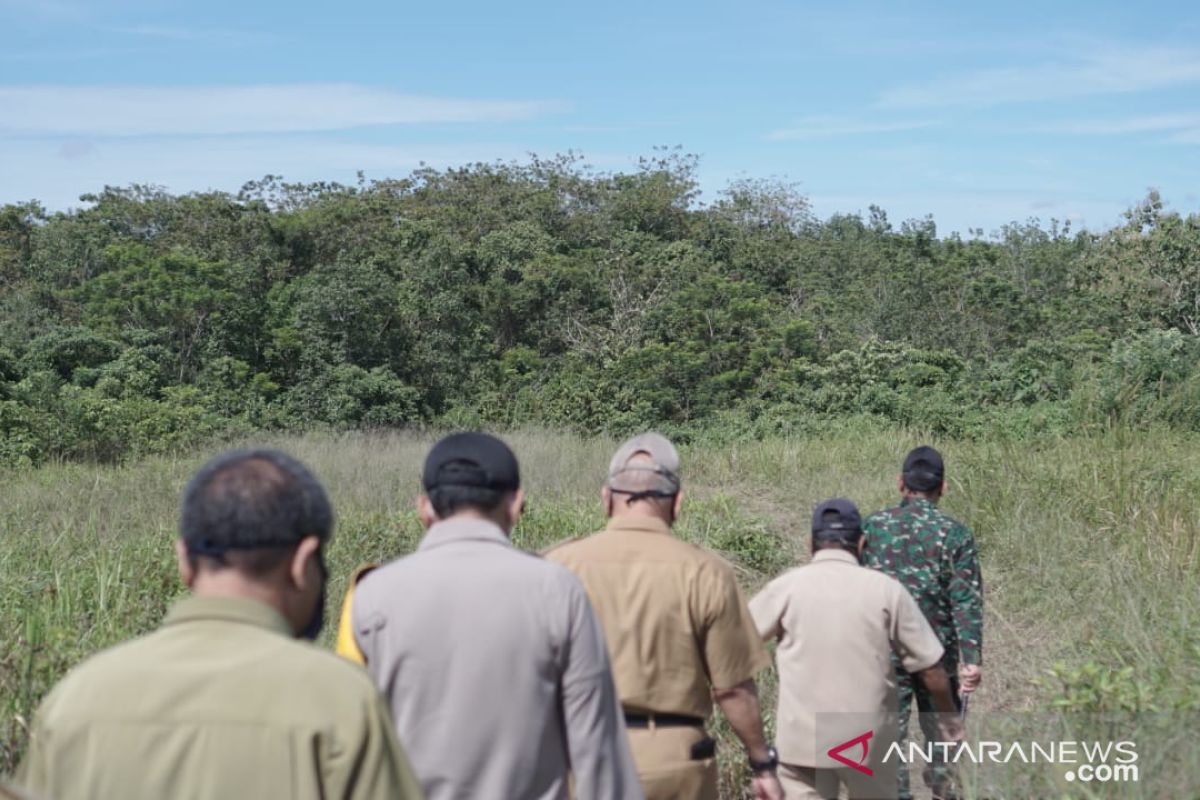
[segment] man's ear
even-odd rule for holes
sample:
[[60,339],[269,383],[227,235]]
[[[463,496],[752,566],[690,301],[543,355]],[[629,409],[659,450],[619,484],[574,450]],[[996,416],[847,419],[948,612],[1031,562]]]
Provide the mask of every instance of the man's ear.
[[606,516],[612,517],[613,505],[613,495],[610,489],[606,483],[601,489],[600,495],[602,501],[602,505],[605,510]]
[[427,495],[421,494],[416,498],[416,509],[420,520],[423,526],[427,529],[439,520],[430,500]]
[[189,556],[186,545],[182,539],[177,539],[175,543],[175,549],[179,574],[184,584],[190,589],[193,587],[196,577],[196,570]]
[[515,527],[525,509],[525,496],[523,490],[518,488],[513,494],[509,503],[508,514],[511,527]]
[[684,493],[681,487],[676,493],[672,505],[672,520],[678,519],[682,504]]
[[945,495],[947,490],[948,485],[944,478],[941,483],[938,491],[938,495],[939,499]]
[[308,568],[309,563],[317,558],[317,554],[320,547],[320,540],[314,534],[303,538],[297,546],[290,561],[288,570],[291,583],[298,589],[304,589],[310,580]]
[[863,553],[865,549],[866,539],[865,535],[860,535],[857,545],[857,553],[861,561]]
[[898,474],[896,480],[898,490],[902,495],[905,491],[905,486],[903,476],[903,474]]

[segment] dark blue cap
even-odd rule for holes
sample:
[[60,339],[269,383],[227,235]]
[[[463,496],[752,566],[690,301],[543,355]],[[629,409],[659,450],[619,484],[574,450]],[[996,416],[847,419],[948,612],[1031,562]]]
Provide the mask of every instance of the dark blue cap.
[[517,460],[511,449],[504,442],[489,434],[473,432],[451,434],[436,443],[425,460],[423,474],[423,486],[428,491],[438,487],[458,486],[488,489],[503,492],[516,490],[520,485],[519,470]]
[[939,490],[944,480],[944,464],[941,454],[931,446],[921,446],[911,451],[905,459],[902,470],[902,478],[905,485],[910,489],[921,492],[929,492]]
[[834,498],[820,503],[813,512],[812,523],[812,534],[816,537],[842,538],[854,536],[861,532],[861,516],[856,506],[852,501],[842,498]]

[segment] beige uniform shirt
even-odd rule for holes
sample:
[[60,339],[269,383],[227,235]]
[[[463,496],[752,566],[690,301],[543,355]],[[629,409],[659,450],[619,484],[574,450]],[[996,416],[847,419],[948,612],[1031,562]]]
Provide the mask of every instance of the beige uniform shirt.
[[676,538],[667,524],[655,518],[613,518],[605,531],[551,548],[545,556],[566,566],[580,577],[603,625],[622,705],[627,711],[679,714],[707,718],[712,710],[711,688],[728,689],[752,677],[769,662],[730,565],[717,555]]
[[191,597],[176,604],[158,631],[99,654],[72,671],[45,699],[36,716],[29,750],[18,777],[29,791],[56,800],[83,798],[228,800],[232,798],[280,799],[371,798],[418,798],[422,795],[394,733],[384,701],[363,671],[332,654],[293,639],[287,622],[271,607],[249,600]]
[[514,548],[500,528],[476,519],[453,519],[432,525],[415,553],[370,572],[357,583],[350,612],[354,638],[370,675],[389,698],[401,740],[405,742],[422,785],[431,800],[559,800],[567,797],[567,774],[573,771],[577,800],[620,800],[642,796],[619,711],[602,634],[580,582],[564,568]]
[[826,756],[827,749],[870,730],[878,732],[893,723],[897,707],[896,682],[890,654],[895,651],[907,672],[918,672],[939,663],[943,648],[914,600],[896,579],[860,566],[853,553],[828,548],[817,552],[809,565],[790,570],[769,583],[749,604],[756,626],[764,638],[778,639],[779,702],[777,716],[777,747],[783,763],[820,768],[843,766]]

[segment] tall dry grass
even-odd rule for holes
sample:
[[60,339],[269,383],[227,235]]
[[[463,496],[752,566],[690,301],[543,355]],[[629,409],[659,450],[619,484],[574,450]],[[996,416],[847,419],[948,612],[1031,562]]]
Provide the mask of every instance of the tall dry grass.
[[[1194,437],[1153,431],[1034,442],[935,442],[947,457],[950,486],[943,508],[971,525],[981,548],[987,595],[985,683],[972,709],[1026,712],[1069,700],[1084,711],[1114,708],[1173,711],[1200,708],[1200,535],[1200,450]],[[180,492],[191,472],[212,452],[181,458],[157,458],[117,468],[64,464],[3,476],[0,491],[0,775],[13,769],[23,750],[28,719],[39,699],[68,668],[97,650],[153,628],[180,592],[171,551]],[[679,534],[727,553],[751,592],[776,572],[807,557],[808,515],[817,500],[836,495],[851,497],[867,512],[895,502],[895,473],[906,449],[921,442],[912,433],[848,428],[826,436],[684,447],[687,498]],[[276,438],[262,443],[285,448],[312,466],[330,490],[339,521],[331,552],[331,598],[339,598],[347,575],[360,563],[388,559],[413,548],[421,533],[411,508],[430,435],[389,432]],[[520,457],[531,504],[515,540],[529,550],[597,529],[604,523],[597,495],[615,441],[525,430],[507,436]],[[743,778],[737,748],[725,741],[722,778],[730,797]],[[765,674],[764,701],[772,703],[775,678]],[[1106,676],[1101,690],[1088,684]]]

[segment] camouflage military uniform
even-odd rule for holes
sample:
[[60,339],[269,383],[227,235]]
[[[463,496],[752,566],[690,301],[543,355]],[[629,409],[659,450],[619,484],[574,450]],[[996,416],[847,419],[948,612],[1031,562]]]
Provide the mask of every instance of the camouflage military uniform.
[[[958,696],[957,668],[960,663],[980,665],[982,657],[982,583],[975,542],[969,530],[962,524],[942,513],[932,501],[922,498],[905,499],[900,505],[870,516],[864,523],[864,564],[897,578],[916,600],[945,648],[942,664],[950,677],[956,703]],[[935,712],[930,695],[921,684],[898,667],[900,742],[906,741],[911,705],[915,694],[923,732],[927,740],[937,740],[939,735],[930,712]],[[925,781],[936,789],[947,781],[949,773],[935,762],[925,772]],[[907,769],[900,771],[900,799],[911,798]]]

